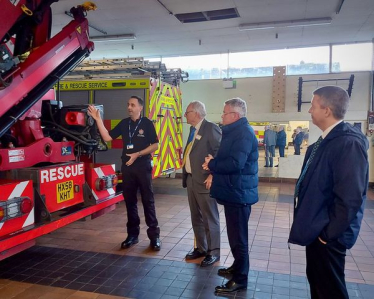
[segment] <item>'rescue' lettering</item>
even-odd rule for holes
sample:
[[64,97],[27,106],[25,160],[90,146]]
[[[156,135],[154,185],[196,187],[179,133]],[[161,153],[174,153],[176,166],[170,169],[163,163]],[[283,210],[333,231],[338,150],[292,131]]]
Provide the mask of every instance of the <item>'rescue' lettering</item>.
[[40,173],[41,179],[41,183],[45,183],[69,178],[84,174],[84,171],[83,164],[74,164],[76,165],[71,165],[63,167],[54,168],[42,170]]

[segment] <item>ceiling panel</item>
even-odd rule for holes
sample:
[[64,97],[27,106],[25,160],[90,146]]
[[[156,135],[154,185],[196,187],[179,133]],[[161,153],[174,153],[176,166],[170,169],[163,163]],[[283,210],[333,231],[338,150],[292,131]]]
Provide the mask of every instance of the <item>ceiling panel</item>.
[[[88,13],[89,23],[102,30],[106,31],[108,35],[135,34],[137,38],[133,41],[96,43],[96,51],[90,56],[98,58],[107,57],[115,58],[127,56],[159,56],[216,53],[231,51],[239,51],[261,50],[291,47],[301,47],[331,43],[340,43],[369,41],[373,40],[374,24],[374,0],[345,0],[339,15],[335,13],[338,7],[340,0],[230,0],[161,0],[167,10],[156,0],[127,1],[123,0],[96,0],[98,9]],[[286,20],[293,20],[319,17],[332,17],[332,24],[327,26],[318,26],[299,28],[280,28],[268,30],[252,31],[238,31],[238,25],[246,23],[271,22]],[[174,16],[169,14],[168,9],[174,13],[181,13],[222,9],[236,6],[241,17],[234,19],[187,24],[180,23]],[[53,34],[59,31],[72,19],[65,15],[64,11],[77,4],[77,0],[64,0],[53,4]],[[91,28],[90,32],[91,36],[102,36],[103,34]],[[199,40],[203,42],[199,47]],[[130,49],[134,44],[134,50]]]
[[175,14],[184,13],[203,11],[216,10],[235,7],[234,1],[230,0],[203,0],[205,1],[197,0],[191,0],[187,1],[183,0],[161,0],[162,3],[171,11]]

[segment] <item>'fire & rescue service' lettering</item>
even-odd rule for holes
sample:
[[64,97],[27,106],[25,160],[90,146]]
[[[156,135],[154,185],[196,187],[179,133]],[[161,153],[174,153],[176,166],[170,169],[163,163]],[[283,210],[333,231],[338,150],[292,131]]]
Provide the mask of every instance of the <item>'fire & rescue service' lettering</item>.
[[41,183],[46,183],[58,180],[66,179],[72,177],[85,174],[84,173],[83,164],[74,164],[76,165],[71,165],[63,167],[54,168],[42,170],[40,173],[41,179]]

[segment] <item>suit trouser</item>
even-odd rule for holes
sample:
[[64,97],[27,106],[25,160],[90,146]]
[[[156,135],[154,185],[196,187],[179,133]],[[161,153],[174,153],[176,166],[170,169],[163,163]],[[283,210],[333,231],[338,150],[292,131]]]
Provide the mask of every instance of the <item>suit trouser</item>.
[[152,185],[152,167],[148,161],[140,163],[129,166],[124,165],[122,166],[123,184],[123,193],[126,205],[128,221],[127,224],[127,231],[129,236],[138,237],[140,230],[140,219],[138,214],[137,199],[137,192],[139,188],[140,191],[146,223],[148,227],[147,232],[148,238],[152,240],[159,237],[160,231],[156,215],[153,190]]
[[266,146],[265,151],[265,161],[266,166],[268,166],[272,167],[273,165],[273,158],[275,155],[275,145],[270,145],[272,146]]
[[296,155],[300,155],[300,152],[301,144],[294,144],[295,154]]
[[234,258],[234,262],[232,266],[234,269],[234,273],[232,279],[236,282],[242,284],[247,284],[248,278],[249,269],[248,236],[248,223],[251,211],[251,205],[239,206],[237,207],[224,205],[226,221],[227,229],[227,233],[230,247]]
[[210,197],[207,189],[204,193],[200,193],[197,187],[193,185],[192,175],[188,174],[187,177],[187,190],[188,198],[191,214],[191,220],[196,240],[196,246],[200,252],[206,251],[209,254],[220,256],[220,230],[219,213],[217,203],[215,199]]
[[306,247],[306,257],[307,267],[306,271],[308,280],[310,285],[311,295],[311,299],[347,299],[349,298],[346,287],[344,271],[346,251],[345,247],[336,241],[331,242],[325,245],[320,242],[317,238],[314,242]]
[[280,157],[284,157],[285,151],[285,146],[279,146],[279,153]]

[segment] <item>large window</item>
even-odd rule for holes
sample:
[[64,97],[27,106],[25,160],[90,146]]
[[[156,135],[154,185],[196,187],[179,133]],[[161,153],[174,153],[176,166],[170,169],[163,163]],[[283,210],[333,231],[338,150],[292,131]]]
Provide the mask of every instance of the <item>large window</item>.
[[364,71],[370,71],[372,67],[373,43],[361,43],[359,44],[338,45],[332,46],[332,71],[335,72]]
[[304,48],[292,49],[286,49],[266,51],[234,53],[231,53],[229,57],[229,76],[237,78],[246,77],[273,76],[273,66],[287,66],[287,75],[304,74],[329,73],[329,47],[325,46],[325,47]]
[[[188,71],[190,80],[213,79],[254,77],[273,76],[273,67],[278,66],[286,66],[286,71],[287,75],[317,74],[329,73],[329,68],[330,46],[315,47],[248,52],[230,53],[208,55],[169,57],[162,58],[162,62],[166,64],[167,68],[180,68],[184,71]],[[368,71],[372,69],[373,43],[359,43],[361,44],[337,45],[332,46],[332,72]]]

